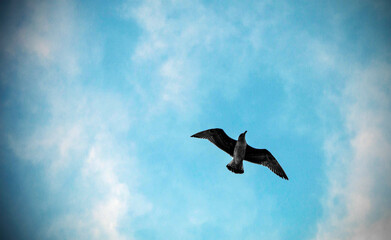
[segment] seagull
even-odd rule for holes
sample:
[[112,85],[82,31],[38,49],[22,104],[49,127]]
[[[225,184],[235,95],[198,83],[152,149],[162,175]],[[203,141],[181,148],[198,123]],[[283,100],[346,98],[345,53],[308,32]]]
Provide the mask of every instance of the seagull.
[[284,171],[272,154],[268,150],[264,149],[257,149],[247,145],[245,138],[247,131],[240,134],[237,141],[231,138],[225,133],[223,129],[218,128],[214,128],[199,132],[191,136],[192,137],[206,139],[213,143],[219,148],[227,153],[234,158],[225,166],[231,171],[237,174],[244,174],[243,163],[243,159],[253,163],[262,165],[267,167],[273,172],[280,177],[284,179],[288,180],[288,178]]

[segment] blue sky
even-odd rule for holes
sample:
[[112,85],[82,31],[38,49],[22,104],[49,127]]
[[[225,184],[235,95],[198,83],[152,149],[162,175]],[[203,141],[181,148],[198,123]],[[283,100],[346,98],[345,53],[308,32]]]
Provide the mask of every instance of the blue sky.
[[[1,131],[0,145],[0,234],[2,239],[323,239],[385,239],[390,235],[391,213],[389,203],[391,199],[391,125],[391,46],[390,5],[385,1],[210,1],[12,1],[1,5],[0,91]],[[223,128],[233,139],[246,130],[249,145],[270,150],[287,173],[289,181],[282,180],[265,167],[244,162],[244,175],[235,175],[224,167],[232,158],[207,141],[189,137],[194,133],[214,127]]]

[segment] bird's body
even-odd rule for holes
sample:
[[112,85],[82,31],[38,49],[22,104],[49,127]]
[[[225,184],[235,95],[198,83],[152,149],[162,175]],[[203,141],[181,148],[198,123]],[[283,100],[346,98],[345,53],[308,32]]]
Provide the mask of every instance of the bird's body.
[[231,171],[235,172],[236,173],[244,173],[243,165],[243,161],[245,156],[247,143],[246,144],[245,136],[244,138],[245,133],[240,135],[237,142],[236,142],[233,154],[233,159],[229,164],[228,162],[227,168]]
[[200,132],[193,135],[190,137],[202,138],[207,139],[224,151],[233,157],[232,161],[227,164],[227,168],[232,172],[240,174],[244,173],[243,164],[243,160],[246,160],[250,162],[263,165],[267,167],[271,170],[276,174],[281,177],[288,180],[288,178],[284,171],[274,157],[268,150],[264,149],[259,149],[253,148],[246,143],[245,137],[246,131],[239,136],[237,141],[231,138],[221,129],[215,128],[216,129],[211,129]]

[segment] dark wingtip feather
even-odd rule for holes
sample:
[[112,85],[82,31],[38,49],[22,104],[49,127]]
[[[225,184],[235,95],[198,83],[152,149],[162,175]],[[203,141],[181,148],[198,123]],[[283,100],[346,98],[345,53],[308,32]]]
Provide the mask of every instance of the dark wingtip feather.
[[190,136],[192,137],[199,138],[199,134],[202,132],[197,132],[199,133],[196,133]]
[[190,137],[198,138],[202,138],[200,135],[200,133],[195,133],[197,134],[194,134]]
[[286,180],[290,180],[289,179],[283,169],[281,167],[280,171],[273,171],[275,174],[282,178]]
[[283,170],[282,171],[282,172],[280,176],[282,178],[286,180],[290,180],[289,179]]

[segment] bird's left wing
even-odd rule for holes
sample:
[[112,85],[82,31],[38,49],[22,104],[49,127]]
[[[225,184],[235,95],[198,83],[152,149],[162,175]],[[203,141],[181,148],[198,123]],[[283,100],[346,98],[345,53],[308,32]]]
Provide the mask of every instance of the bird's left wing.
[[246,152],[244,160],[246,160],[253,163],[260,164],[267,167],[273,172],[282,178],[288,180],[288,178],[284,171],[278,162],[274,157],[268,150],[264,149],[257,149],[247,145],[246,150]]
[[233,139],[228,136],[224,131],[224,130],[217,128],[213,129],[211,129],[200,132],[193,135],[191,137],[201,138],[206,139],[208,140],[227,153],[232,156],[233,154],[236,143],[236,140]]

